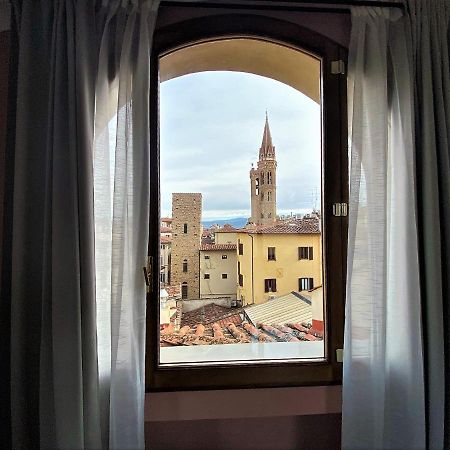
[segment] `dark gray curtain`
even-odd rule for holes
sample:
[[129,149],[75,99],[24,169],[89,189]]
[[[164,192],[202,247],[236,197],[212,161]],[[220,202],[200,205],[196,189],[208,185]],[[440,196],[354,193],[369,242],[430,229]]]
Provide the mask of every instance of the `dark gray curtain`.
[[101,443],[96,344],[93,221],[93,189],[92,158],[94,93],[98,47],[96,24],[98,17],[94,1],[37,1],[26,0],[13,2],[18,39],[17,91],[12,238],[11,319],[11,392],[12,442],[13,448],[101,448]]
[[450,444],[450,254],[450,85],[449,34],[450,2],[446,0],[407,0],[407,4],[411,25],[414,61],[416,128],[416,144],[419,230],[421,261],[421,284],[424,324],[424,338],[428,447],[434,449],[448,448]]

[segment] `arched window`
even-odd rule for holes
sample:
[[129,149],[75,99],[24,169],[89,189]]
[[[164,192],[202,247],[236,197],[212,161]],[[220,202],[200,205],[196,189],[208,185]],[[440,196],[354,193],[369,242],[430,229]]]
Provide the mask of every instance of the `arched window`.
[[181,288],[181,293],[182,299],[187,299],[188,297],[188,289],[187,282],[183,282]]
[[188,272],[188,263],[186,259],[183,260],[182,268],[183,272]]
[[[150,105],[154,120],[151,121],[151,148],[158,149],[151,153],[154,180],[158,180],[160,155],[158,144],[160,120],[158,109],[160,94],[159,84],[184,75],[224,71],[252,74],[274,80],[297,90],[314,102],[325,138],[317,141],[324,143],[315,154],[317,158],[330,163],[338,154],[340,163],[338,170],[330,164],[317,165],[322,171],[316,175],[318,187],[324,178],[326,186],[334,186],[338,192],[332,192],[333,198],[324,191],[323,205],[329,210],[330,201],[346,201],[346,136],[338,135],[345,130],[346,75],[331,72],[331,62],[345,62],[346,51],[325,37],[293,23],[247,13],[241,15],[235,12],[211,17],[200,17],[162,26],[155,32],[152,50],[152,68]],[[262,238],[274,237],[274,243],[268,242],[264,245],[276,245],[281,236],[272,236],[271,229],[261,230],[256,226],[239,232],[242,242],[238,240],[237,273],[227,277],[231,284],[239,286],[235,298],[245,298],[249,305],[271,301],[274,295],[255,295],[255,291],[262,291],[264,277],[268,276],[268,292],[298,290],[298,277],[317,279],[317,288],[314,294],[321,299],[322,292],[333,292],[333,301],[327,305],[329,320],[317,319],[326,330],[323,348],[317,355],[324,361],[317,365],[303,360],[303,356],[288,361],[276,374],[258,358],[255,363],[259,367],[227,367],[226,371],[206,364],[194,371],[186,369],[179,361],[168,356],[172,348],[157,348],[160,344],[158,314],[148,314],[148,338],[151,348],[147,373],[149,386],[160,389],[188,386],[213,387],[220,381],[224,386],[234,386],[228,379],[238,380],[246,387],[255,384],[255,372],[261,384],[281,386],[295,378],[305,382],[324,383],[339,382],[341,367],[334,357],[335,349],[342,348],[343,302],[345,291],[342,262],[345,258],[344,243],[340,240],[327,239],[328,244],[324,260],[308,273],[305,261],[298,261],[296,251],[279,250],[276,272],[267,275],[252,265],[258,257],[258,246]],[[276,162],[268,157],[251,171],[251,194],[246,188],[246,196],[260,196],[265,200],[275,202],[276,192],[272,191],[265,196],[265,184],[270,190],[279,181],[281,186],[293,189],[289,182],[276,176]],[[189,299],[201,298],[200,280],[204,261],[188,251],[190,267],[187,271],[187,259],[183,261],[184,280],[189,279]],[[331,238],[345,234],[345,222],[330,218],[328,212],[312,238],[320,243],[322,236]],[[297,153],[288,156],[285,163],[279,166],[283,170],[290,165],[294,169],[304,167],[304,156]],[[172,271],[172,284],[180,286],[182,299],[188,299],[188,283],[183,281],[183,275]],[[153,205],[161,205],[163,188],[157,181],[152,183],[151,200]],[[287,277],[281,269],[298,263],[289,279],[292,285],[285,286]],[[240,349],[250,352],[259,349],[262,344],[242,343]],[[158,226],[152,224],[161,218],[151,216],[150,236],[158,232]],[[288,346],[281,343],[277,352],[277,361],[284,364],[283,348]],[[205,158],[211,159],[218,155],[211,152],[199,160],[199,176]],[[262,212],[259,208],[260,219],[275,218],[277,213]],[[158,301],[147,301],[151,312],[156,312]],[[175,123],[173,131],[183,137],[182,127]],[[197,230],[190,219],[193,227],[189,232],[194,238]],[[177,112],[182,99],[177,98],[174,107]],[[217,344],[217,354],[228,349]],[[160,293],[153,292],[146,297],[152,300]],[[305,342],[288,344],[299,345],[302,350],[306,347]],[[274,143],[278,138],[278,132],[274,126]],[[303,240],[293,245],[311,245]],[[244,259],[241,248],[244,244],[247,250]],[[154,259],[159,249],[151,247]],[[191,353],[203,348],[185,348]],[[318,340],[312,344],[319,348],[323,344]],[[188,193],[186,179],[180,176]],[[249,361],[253,361],[253,354],[249,353]],[[195,359],[185,364],[197,364]],[[258,215],[258,208],[251,213]],[[236,359],[243,360],[240,353]],[[232,355],[230,362],[236,361]]]
[[188,230],[188,226],[187,223],[184,223],[183,230],[184,234],[187,234]]

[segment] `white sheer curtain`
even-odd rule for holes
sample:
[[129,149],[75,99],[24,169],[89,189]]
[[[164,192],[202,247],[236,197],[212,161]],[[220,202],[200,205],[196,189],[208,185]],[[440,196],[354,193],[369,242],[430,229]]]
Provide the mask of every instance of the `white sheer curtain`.
[[349,54],[349,116],[351,149],[348,268],[344,357],[342,447],[348,449],[425,448],[424,388],[418,257],[416,220],[413,139],[413,108],[411,75],[405,19],[398,10],[359,7],[352,10],[352,30]]
[[[94,195],[96,274],[97,321],[100,384],[103,395],[103,417],[109,417],[109,442],[111,448],[126,449],[144,448],[144,401],[145,287],[142,268],[146,260],[148,240],[149,194],[150,178],[149,103],[150,63],[152,38],[158,1],[152,0],[141,2],[128,2],[110,10],[102,38],[97,82],[94,163]],[[108,429],[107,422],[103,428],[104,434]]]

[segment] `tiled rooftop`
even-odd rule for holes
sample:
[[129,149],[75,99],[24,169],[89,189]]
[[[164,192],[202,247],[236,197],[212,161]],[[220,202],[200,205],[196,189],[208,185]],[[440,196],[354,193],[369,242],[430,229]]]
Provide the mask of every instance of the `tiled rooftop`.
[[[242,308],[230,308],[214,304],[210,304],[205,306],[189,312],[183,312],[181,322],[181,326],[186,326],[184,325],[193,326],[197,324],[197,323],[201,323],[206,325],[214,322],[223,320],[228,319],[235,323],[236,323],[235,319],[231,320],[229,317],[237,315],[242,312]],[[243,321],[241,320],[239,323]]]
[[181,289],[179,285],[171,285],[169,286],[165,286],[164,288],[166,291],[169,297],[174,297],[181,296]]
[[322,340],[322,336],[311,333],[311,324],[305,323],[297,323],[284,325],[274,324],[270,325],[266,324],[259,324],[255,326],[247,322],[236,325],[231,319],[232,315],[228,321],[224,320],[205,325],[198,323],[192,326],[186,325],[182,326],[179,331],[175,331],[173,327],[168,328],[161,333],[160,340],[162,345],[179,346],[207,345],[228,344],[289,342],[312,341]]
[[162,226],[160,228],[160,232],[163,233],[172,233],[172,229],[168,227]]
[[202,244],[200,247],[200,251],[211,251],[230,250],[236,250],[237,247],[236,244]]
[[160,239],[160,243],[163,244],[171,243],[172,242],[172,238],[171,237],[161,236]]
[[319,222],[311,220],[306,220],[306,221],[277,225],[269,227],[260,228],[252,232],[259,234],[316,234],[320,233]]
[[236,230],[233,231],[235,232],[257,234],[320,234],[320,224],[318,218],[306,218],[302,219],[299,219],[288,221],[279,222],[271,226],[249,226],[249,227]]
[[161,217],[161,222],[167,222],[169,223],[173,221],[173,219],[168,217],[163,217],[162,219]]

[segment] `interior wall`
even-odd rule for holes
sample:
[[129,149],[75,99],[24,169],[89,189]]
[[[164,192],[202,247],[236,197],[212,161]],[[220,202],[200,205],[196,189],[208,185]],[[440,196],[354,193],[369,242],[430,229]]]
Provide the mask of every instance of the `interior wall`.
[[[342,46],[348,48],[350,37],[351,20],[350,14],[334,13],[301,12],[281,11],[252,11],[244,10],[244,14],[252,14],[261,15],[294,23],[319,33],[327,37]],[[232,14],[238,14],[243,12],[227,9],[213,8],[209,8],[166,7],[162,6],[159,12],[156,27],[158,28],[195,18],[215,15]]]
[[[9,55],[10,33],[9,31],[2,31],[0,34],[0,255],[2,254],[3,236],[3,215],[4,193],[5,188],[4,184],[5,178],[5,162],[6,140],[7,118],[8,79],[9,67]],[[0,274],[1,272],[2,258],[0,258]]]
[[[259,418],[209,420],[174,422],[147,422],[145,428],[147,447],[152,450],[248,450],[252,449],[269,450],[303,449],[314,450],[339,449],[340,438],[341,417],[338,413],[330,415],[298,416]],[[236,408],[240,408],[237,403]]]

